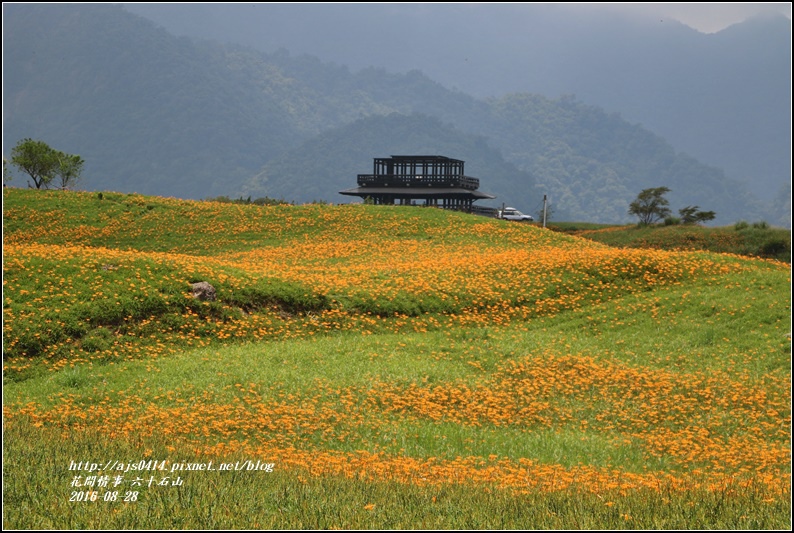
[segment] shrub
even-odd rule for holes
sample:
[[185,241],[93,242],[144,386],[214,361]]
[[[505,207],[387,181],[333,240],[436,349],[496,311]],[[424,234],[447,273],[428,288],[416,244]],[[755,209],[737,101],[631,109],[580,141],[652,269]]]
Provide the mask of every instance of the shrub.
[[82,349],[88,352],[95,352],[106,351],[110,349],[113,343],[113,335],[111,331],[105,328],[100,327],[93,330],[82,339]]
[[283,199],[275,199],[265,196],[267,197],[263,197],[257,198],[251,202],[255,205],[290,205],[290,203]]
[[329,304],[328,299],[324,295],[316,294],[312,291],[298,284],[272,279],[270,280],[260,280],[253,285],[234,290],[231,294],[224,297],[224,301],[229,304],[240,307],[248,312],[274,306],[291,313],[302,313],[327,309]]
[[759,255],[767,257],[776,257],[782,255],[790,255],[790,246],[789,242],[783,239],[774,239],[769,241],[768,241],[761,246],[759,250]]

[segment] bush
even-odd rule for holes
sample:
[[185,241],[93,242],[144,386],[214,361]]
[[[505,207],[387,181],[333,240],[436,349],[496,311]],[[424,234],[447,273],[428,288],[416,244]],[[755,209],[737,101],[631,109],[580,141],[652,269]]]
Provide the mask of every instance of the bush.
[[237,289],[230,294],[224,297],[224,302],[241,308],[248,312],[275,306],[290,313],[304,313],[312,311],[320,311],[328,308],[329,304],[327,297],[314,293],[310,290],[298,284],[272,279],[274,280],[260,280],[254,285]]
[[759,250],[759,255],[766,257],[774,257],[790,255],[790,246],[789,242],[783,239],[773,239],[763,244]]
[[82,339],[82,349],[88,352],[94,352],[107,351],[112,347],[114,334],[109,330],[101,327],[93,330]]
[[274,199],[266,196],[262,198],[257,198],[251,202],[255,205],[290,205],[290,203],[283,199]]
[[209,198],[205,200],[210,202],[229,203],[235,204],[267,206],[278,205],[290,205],[290,203],[283,199],[275,199],[268,197],[262,197],[252,200],[250,196],[246,198],[241,197],[237,199],[232,199],[227,196],[217,196],[219,197]]

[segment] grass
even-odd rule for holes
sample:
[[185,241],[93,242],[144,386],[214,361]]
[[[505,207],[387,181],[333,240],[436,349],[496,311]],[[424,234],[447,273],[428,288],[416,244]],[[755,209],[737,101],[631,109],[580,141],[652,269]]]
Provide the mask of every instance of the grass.
[[[702,252],[618,249],[537,228],[428,209],[357,206],[267,206],[188,202],[125,195],[6,190],[4,247],[4,524],[5,528],[392,529],[785,529],[790,527],[790,267],[780,262]],[[104,501],[133,491],[133,479],[153,476],[124,473],[118,496],[97,487],[74,487],[70,462],[149,461],[176,463],[272,462],[274,471],[180,471],[181,485],[141,485],[135,502]],[[210,303],[189,298],[190,282],[202,279],[215,284],[220,300]],[[102,222],[129,210],[138,214],[117,227]],[[69,501],[71,495],[95,490],[102,501]],[[58,226],[47,217],[58,207]]]
[[[118,440],[101,443],[89,435],[76,434],[66,441],[48,431],[18,424],[6,432],[4,459],[6,471],[35,472],[42,484],[33,487],[30,476],[4,476],[4,526],[49,529],[244,529],[573,529],[786,529],[790,508],[786,500],[753,488],[727,486],[718,492],[700,489],[683,492],[673,490],[639,491],[626,495],[535,491],[519,494],[493,488],[462,485],[408,485],[395,482],[361,481],[340,476],[314,475],[307,471],[239,472],[184,472],[179,475],[182,485],[148,486],[149,478],[176,480],[169,472],[143,473],[141,487],[96,488],[97,501],[69,502],[72,490],[69,484],[76,472],[65,470],[71,460],[99,455],[132,460],[142,455],[136,444]],[[155,444],[150,451],[153,458],[170,456],[174,453]],[[136,501],[123,502],[125,495],[136,492]],[[116,501],[104,501],[116,492]],[[25,445],[35,440],[37,446]]]
[[748,223],[742,220],[730,227],[705,227],[694,225],[642,225],[618,226],[578,223],[556,223],[549,226],[552,230],[583,237],[612,246],[627,248],[637,248],[675,250],[703,250],[715,252],[773,259],[791,264],[791,230],[770,227],[766,222]]

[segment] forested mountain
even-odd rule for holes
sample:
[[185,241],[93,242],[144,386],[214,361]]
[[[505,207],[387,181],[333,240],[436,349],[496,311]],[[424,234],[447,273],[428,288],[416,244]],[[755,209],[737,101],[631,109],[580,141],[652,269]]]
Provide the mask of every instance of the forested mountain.
[[[338,196],[338,191],[355,187],[357,174],[372,173],[373,158],[402,154],[441,154],[465,161],[466,174],[480,178],[482,191],[497,195],[499,199],[489,203],[495,206],[506,200],[530,207],[538,202],[544,192],[536,187],[534,177],[506,162],[498,151],[488,146],[485,138],[462,132],[438,119],[421,114],[407,115],[394,113],[384,116],[370,116],[341,127],[326,131],[269,162],[260,173],[247,182],[243,190],[245,195],[295,199],[303,203],[321,199],[342,202],[350,201],[349,197]],[[484,206],[490,202],[480,202]]]
[[250,68],[237,68],[234,52],[172,36],[146,20],[109,5],[4,5],[3,56],[4,100],[3,153],[8,155],[13,144],[23,137],[38,138],[61,150],[80,154],[86,161],[84,186],[90,189],[107,189],[194,198],[226,191],[278,153],[303,139],[278,95],[259,85]]
[[[643,187],[669,186],[674,209],[693,203],[718,213],[717,223],[764,218],[778,224],[743,187],[726,179],[722,171],[675,152],[667,142],[647,130],[572,97],[553,99],[522,93],[495,99],[476,99],[461,92],[448,90],[417,70],[398,75],[375,67],[358,71],[283,51],[268,54],[237,46],[175,37],[148,21],[113,5],[7,4],[3,8],[4,131],[2,148],[6,158],[15,143],[25,137],[41,139],[60,150],[80,154],[86,161],[82,188],[194,198],[247,195],[277,197],[297,201],[351,201],[336,192],[355,185],[355,174],[369,172],[373,158],[412,152],[444,155],[465,160],[467,173],[481,179],[481,189],[499,195],[498,200],[531,212],[548,193],[560,217],[613,223],[632,219],[626,213],[629,203]],[[11,185],[24,186],[26,180],[17,173]]]
[[765,201],[775,198],[780,188],[791,181],[791,19],[779,14],[744,21],[712,34],[705,34],[668,18],[618,12],[600,5],[537,3],[495,4],[326,4],[235,5],[223,4],[133,4],[128,9],[156,21],[175,33],[249,45],[267,53],[282,47],[359,69],[373,66],[403,73],[418,69],[445,86],[457,88],[478,97],[523,93],[541,94],[553,100],[566,93],[642,125],[666,139],[678,151],[686,152],[704,163],[724,169],[728,176],[743,182]]
[[490,101],[490,118],[484,131],[502,151],[506,159],[534,176],[539,188],[549,193],[561,213],[571,220],[583,219],[577,215],[586,213],[588,218],[615,221],[626,220],[626,200],[632,201],[639,190],[654,187],[660,182],[672,190],[668,196],[674,212],[687,205],[721,205],[717,211],[721,221],[730,222],[739,212],[752,219],[751,213],[763,213],[763,206],[740,183],[727,179],[722,170],[703,165],[688,155],[675,152],[667,142],[638,125],[629,124],[617,114],[608,114],[598,108],[586,105],[569,96],[551,100],[538,95],[521,94]]

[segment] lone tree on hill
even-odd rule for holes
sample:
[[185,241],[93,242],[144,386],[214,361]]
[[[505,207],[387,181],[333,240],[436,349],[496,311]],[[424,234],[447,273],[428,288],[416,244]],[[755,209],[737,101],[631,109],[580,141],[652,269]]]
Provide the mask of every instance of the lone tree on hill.
[[671,191],[666,187],[659,187],[646,189],[640,192],[637,198],[630,204],[628,213],[639,217],[641,225],[649,225],[670,215],[669,202],[663,195]]
[[79,155],[68,154],[54,149],[42,141],[27,138],[20,141],[11,151],[11,163],[30,176],[36,189],[48,188],[56,177],[60,178],[60,188],[65,189],[79,180],[84,161]]

